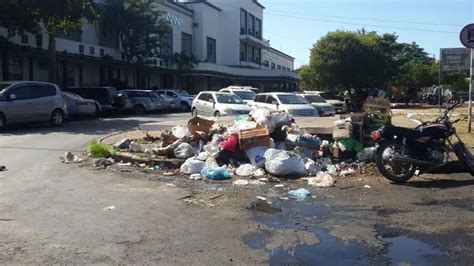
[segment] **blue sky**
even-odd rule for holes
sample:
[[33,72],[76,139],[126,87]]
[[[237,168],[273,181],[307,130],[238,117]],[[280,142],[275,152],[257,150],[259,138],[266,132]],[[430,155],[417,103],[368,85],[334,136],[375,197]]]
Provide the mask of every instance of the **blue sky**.
[[416,42],[429,53],[438,57],[440,48],[461,47],[459,40],[459,32],[465,24],[474,23],[474,0],[258,0],[265,6],[263,32],[265,38],[270,40],[273,47],[291,55],[295,58],[295,67],[308,63],[309,59],[309,51],[313,44],[328,32],[339,29],[348,30],[355,30],[363,28],[369,31],[396,33],[399,37],[400,42]]

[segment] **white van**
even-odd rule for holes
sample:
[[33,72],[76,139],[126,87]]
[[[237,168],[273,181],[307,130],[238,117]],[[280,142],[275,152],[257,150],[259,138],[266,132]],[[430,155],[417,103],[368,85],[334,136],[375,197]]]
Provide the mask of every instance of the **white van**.
[[233,94],[220,92],[208,91],[200,92],[197,97],[193,100],[192,105],[192,116],[195,117],[199,116],[203,117],[209,117],[214,116],[214,117],[249,114],[251,109],[242,99],[237,96]]
[[313,117],[319,117],[318,111],[314,107],[309,104],[301,97],[297,95],[290,93],[262,93],[257,95],[253,105],[253,109],[258,109],[262,108],[266,109],[270,111],[285,111],[296,117],[308,116]]

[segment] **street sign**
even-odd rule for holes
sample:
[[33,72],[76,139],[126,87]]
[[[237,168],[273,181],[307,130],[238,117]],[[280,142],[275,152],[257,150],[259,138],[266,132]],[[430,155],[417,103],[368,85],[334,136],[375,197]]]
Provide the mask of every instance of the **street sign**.
[[469,74],[470,68],[470,49],[464,48],[443,48],[440,52],[440,57],[441,69],[442,73],[457,72],[461,72]]
[[467,48],[473,49],[474,47],[474,24],[468,24],[470,25],[466,25],[462,30],[460,34],[460,39],[462,44]]

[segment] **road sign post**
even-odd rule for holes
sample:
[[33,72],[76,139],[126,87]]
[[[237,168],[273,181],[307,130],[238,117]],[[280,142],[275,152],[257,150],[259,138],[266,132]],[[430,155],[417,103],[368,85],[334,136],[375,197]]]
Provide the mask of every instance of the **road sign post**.
[[473,54],[474,44],[474,24],[470,24],[465,26],[462,30],[460,34],[460,40],[461,42],[465,47],[470,49],[470,79],[469,94],[468,127],[468,132],[471,133],[472,127],[472,94],[473,90],[474,72],[474,64],[473,62],[474,58]]

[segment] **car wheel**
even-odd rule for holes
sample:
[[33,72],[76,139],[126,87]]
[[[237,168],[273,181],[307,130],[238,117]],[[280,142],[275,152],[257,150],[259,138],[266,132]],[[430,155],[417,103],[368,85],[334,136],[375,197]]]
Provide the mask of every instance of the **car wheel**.
[[193,108],[191,113],[193,118],[194,118],[198,117],[198,113],[196,108]]
[[51,125],[56,127],[61,126],[64,122],[64,117],[65,119],[64,112],[61,110],[58,109],[52,112],[50,119],[50,123]]
[[0,131],[4,130],[6,128],[7,124],[5,116],[2,114],[0,114]]
[[181,102],[181,111],[184,112],[188,112],[186,111],[190,110],[190,108],[189,104],[185,102]]
[[101,105],[97,104],[96,105],[95,117],[100,117],[102,113],[101,110],[100,106]]
[[135,113],[139,115],[144,114],[146,111],[145,107],[142,105],[139,105],[135,106]]
[[214,118],[215,116],[216,118],[221,116],[220,112],[218,111],[217,110],[214,114]]

